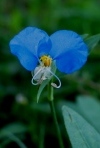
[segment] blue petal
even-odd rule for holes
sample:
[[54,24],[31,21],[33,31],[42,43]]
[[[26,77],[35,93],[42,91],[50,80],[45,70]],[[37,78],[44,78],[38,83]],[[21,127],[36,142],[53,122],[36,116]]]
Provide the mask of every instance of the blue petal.
[[[35,27],[28,27],[23,30],[11,40],[10,45],[12,44],[22,46],[24,47],[33,54],[37,57],[43,53],[49,54],[48,53],[51,48],[51,42],[49,37],[46,32]],[[16,54],[17,50],[17,48],[14,52],[12,49],[12,53],[15,54]]]
[[83,66],[87,59],[88,53],[87,47],[85,43],[84,43],[82,39],[79,35],[72,31],[63,30],[61,31],[57,31],[56,33],[52,34],[50,38],[51,38],[52,44],[52,48],[50,52],[51,57],[56,60],[56,64],[58,69],[62,72],[69,73],[71,73],[79,69]]
[[72,50],[78,48],[83,45],[83,41],[79,35],[72,31],[63,30],[59,30],[61,31],[58,31],[51,35],[50,38],[52,43],[52,47],[50,51],[50,54],[53,59],[57,58],[58,57],[62,55],[60,54],[63,54],[70,50]]
[[84,53],[76,51],[70,51],[68,52],[62,56],[56,59],[56,65],[59,70],[60,71],[65,73],[70,74],[78,70],[84,65],[87,60],[87,53]]
[[14,53],[18,58],[23,67],[30,71],[34,70],[37,65],[38,61],[38,59],[29,51],[25,48],[25,47],[17,45],[12,45],[11,43],[10,48],[11,46],[11,52],[16,50],[17,52],[18,53]]

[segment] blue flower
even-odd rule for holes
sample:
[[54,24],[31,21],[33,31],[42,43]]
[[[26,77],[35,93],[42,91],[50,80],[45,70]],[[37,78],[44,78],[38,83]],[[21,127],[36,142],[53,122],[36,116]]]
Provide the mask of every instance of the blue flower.
[[[74,72],[82,67],[85,63],[87,59],[88,54],[88,50],[86,45],[83,41],[81,37],[76,33],[72,31],[64,30],[60,30],[54,33],[49,37],[47,33],[46,32],[35,27],[28,27],[23,30],[10,41],[10,45],[11,53],[18,57],[19,60],[23,67],[30,71],[34,71],[33,78],[33,80],[36,80],[37,82],[36,84],[40,84],[43,80],[47,79],[52,75],[56,76],[58,78],[57,76],[52,73],[51,69],[51,65],[55,60],[56,67],[57,67],[59,71],[69,74]],[[34,82],[32,83],[35,84]]]

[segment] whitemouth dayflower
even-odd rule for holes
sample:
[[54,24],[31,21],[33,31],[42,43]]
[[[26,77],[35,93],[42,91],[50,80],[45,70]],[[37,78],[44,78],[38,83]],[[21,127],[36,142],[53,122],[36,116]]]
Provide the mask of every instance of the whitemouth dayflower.
[[[59,86],[55,85],[56,88],[59,88],[61,85],[61,83],[58,77],[52,72],[51,67],[52,62],[55,62],[57,69],[62,72],[65,73],[69,74],[74,72],[81,68],[85,63],[87,59],[88,54],[88,50],[86,45],[83,41],[81,37],[76,33],[72,31],[64,30],[60,30],[54,33],[49,37],[47,33],[44,31],[35,27],[28,27],[23,30],[10,41],[10,45],[11,53],[18,57],[19,60],[23,67],[30,71],[32,71],[32,84],[36,85],[41,84],[44,80],[49,79],[52,75],[56,77],[58,79],[59,83]],[[36,83],[34,81],[35,79]]]

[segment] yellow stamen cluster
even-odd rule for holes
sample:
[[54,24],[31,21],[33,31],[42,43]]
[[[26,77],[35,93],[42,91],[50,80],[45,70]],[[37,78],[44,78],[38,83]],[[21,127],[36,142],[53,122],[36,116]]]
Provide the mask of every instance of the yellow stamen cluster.
[[43,64],[43,66],[47,67],[51,66],[52,60],[53,59],[46,55],[43,55],[43,57],[42,55],[40,59]]

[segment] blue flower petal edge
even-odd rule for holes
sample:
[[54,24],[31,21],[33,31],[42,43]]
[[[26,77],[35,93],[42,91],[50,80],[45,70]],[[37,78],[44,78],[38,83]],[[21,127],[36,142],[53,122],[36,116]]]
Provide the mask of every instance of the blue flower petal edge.
[[23,30],[10,41],[10,45],[11,53],[18,57],[19,60],[23,67],[30,71],[33,71],[38,65],[40,61],[41,56],[45,56],[43,55],[49,56],[52,58],[52,62],[54,60],[56,61],[56,65],[59,71],[69,74],[74,72],[82,67],[85,63],[87,61],[88,51],[86,44],[85,44],[80,36],[76,33],[72,31],[65,30],[61,30],[54,33],[49,37],[47,33],[44,31],[35,27],[28,27]]
[[73,31],[61,30],[62,31],[58,31],[51,35],[50,38],[52,42],[52,48],[50,52],[50,54],[56,61],[57,69],[58,67],[59,71],[66,73],[71,73],[79,69],[83,66],[87,59],[88,52],[87,47],[80,36],[74,32]]
[[26,69],[31,71],[35,69],[36,65],[37,65],[39,56],[44,55],[42,54],[46,54],[50,51],[51,47],[51,42],[49,37],[46,32],[43,31],[35,27],[28,27],[23,30],[10,41],[10,45],[11,53],[17,56],[20,62],[25,69],[26,67]]

